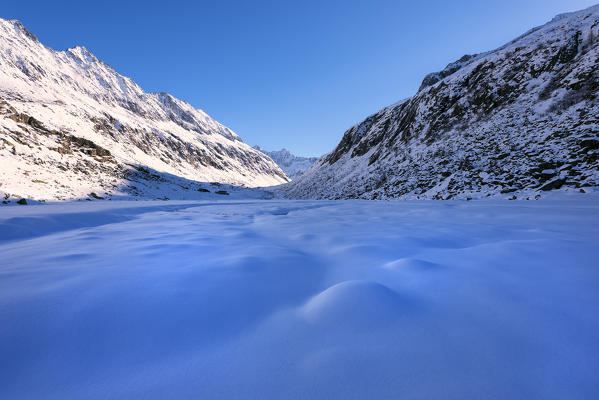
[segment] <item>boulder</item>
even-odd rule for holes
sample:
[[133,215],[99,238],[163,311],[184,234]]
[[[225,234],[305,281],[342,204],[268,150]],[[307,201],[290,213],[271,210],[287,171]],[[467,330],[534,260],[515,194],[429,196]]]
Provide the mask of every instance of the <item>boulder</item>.
[[561,179],[555,179],[543,185],[540,189],[544,191],[548,191],[561,188],[565,182],[565,180]]

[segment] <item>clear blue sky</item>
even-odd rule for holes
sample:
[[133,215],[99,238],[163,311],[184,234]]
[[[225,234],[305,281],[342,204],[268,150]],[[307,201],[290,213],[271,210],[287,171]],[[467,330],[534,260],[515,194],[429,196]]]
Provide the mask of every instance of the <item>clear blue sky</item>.
[[249,145],[257,144],[271,150],[285,147],[300,155],[319,155],[329,151],[336,145],[347,128],[381,108],[411,95],[416,91],[426,73],[438,70],[465,54],[490,50],[549,20],[556,14],[586,8],[598,0],[405,1],[393,0],[297,1],[151,1],[82,1],[15,1],[3,1],[0,17],[20,20],[45,44],[58,50],[82,44],[122,74],[131,77],[146,91],[166,91],[203,110],[238,133]]

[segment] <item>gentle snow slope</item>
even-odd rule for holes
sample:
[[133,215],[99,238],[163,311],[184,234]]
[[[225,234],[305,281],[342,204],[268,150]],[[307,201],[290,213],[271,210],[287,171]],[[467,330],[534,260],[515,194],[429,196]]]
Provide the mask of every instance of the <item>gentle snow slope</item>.
[[531,202],[291,202],[287,201],[171,202],[103,202],[4,208],[0,218],[0,355],[0,399],[120,398],[235,399],[261,398],[484,399],[599,399],[599,340],[599,275],[597,257],[599,238],[599,202],[583,197],[568,200]]

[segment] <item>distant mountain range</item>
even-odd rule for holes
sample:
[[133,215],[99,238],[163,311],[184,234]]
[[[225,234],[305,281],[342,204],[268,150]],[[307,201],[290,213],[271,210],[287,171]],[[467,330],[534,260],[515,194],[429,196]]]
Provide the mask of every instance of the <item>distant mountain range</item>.
[[217,182],[249,187],[277,185],[288,181],[287,176],[269,157],[245,144],[238,135],[203,112],[166,93],[146,93],[129,78],[122,76],[83,47],[76,47],[63,51],[56,51],[45,46],[18,21],[0,20],[0,189],[5,197],[25,197],[45,200],[87,198],[92,192],[98,197],[115,196],[164,197],[160,190],[167,185],[169,192],[177,197],[198,196],[199,182]]
[[303,157],[295,155],[286,149],[275,151],[267,151],[257,146],[253,147],[267,155],[276,162],[279,167],[284,171],[289,178],[293,180],[298,178],[306,171],[317,161],[318,157]]
[[418,92],[412,97],[383,109],[346,131],[337,147],[317,161],[311,169],[297,179],[281,188],[283,195],[294,198],[438,199],[498,197],[512,199],[536,198],[546,191],[557,189],[584,191],[599,184],[599,5],[582,11],[561,15],[545,25],[535,28],[496,50],[480,54],[464,56],[441,71],[426,76]]

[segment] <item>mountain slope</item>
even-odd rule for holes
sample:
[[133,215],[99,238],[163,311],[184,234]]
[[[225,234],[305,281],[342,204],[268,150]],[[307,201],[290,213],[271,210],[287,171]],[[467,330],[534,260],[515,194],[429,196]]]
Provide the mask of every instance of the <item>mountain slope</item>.
[[132,186],[127,178],[143,169],[153,170],[166,180],[170,175],[193,181],[215,181],[243,186],[267,186],[287,182],[287,178],[277,165],[265,155],[247,145],[232,131],[192,106],[165,93],[146,93],[129,78],[122,76],[83,47],[77,47],[62,51],[55,51],[45,46],[19,22],[0,19],[0,184],[0,190],[21,196],[36,196],[41,199],[61,199],[81,197],[92,191],[106,193],[128,192]]
[[289,178],[293,180],[298,178],[306,171],[317,161],[318,157],[303,157],[295,155],[286,149],[275,151],[267,151],[255,145],[254,148],[269,156],[286,174]]
[[558,16],[548,24],[534,29],[497,50],[482,54],[465,56],[442,71],[427,75],[418,93],[412,97],[384,109],[346,131],[340,143],[333,151],[319,159],[311,170],[295,181],[282,187],[282,194],[299,198],[462,198],[491,196],[517,198],[533,197],[546,190],[561,188],[578,188],[599,185],[599,5],[585,10]]

